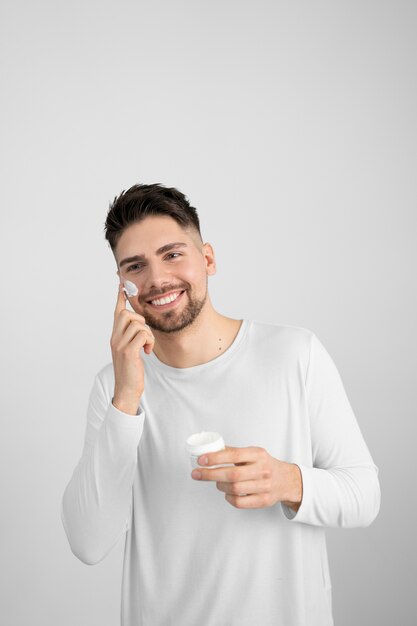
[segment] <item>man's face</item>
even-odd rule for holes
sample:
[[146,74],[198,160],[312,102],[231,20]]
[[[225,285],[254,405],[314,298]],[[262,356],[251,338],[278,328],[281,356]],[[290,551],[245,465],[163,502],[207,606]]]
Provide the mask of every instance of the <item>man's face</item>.
[[[118,268],[118,274],[122,281],[128,280],[134,283],[139,291],[138,295],[128,298],[134,311],[144,316],[151,329],[169,333],[179,331],[192,323],[200,313],[207,299],[207,276],[215,273],[215,264],[213,251],[210,244],[202,244],[198,234],[191,230],[186,231],[170,216],[150,216],[138,223],[130,226],[123,232],[115,250],[115,255]],[[150,302],[167,295],[179,295],[173,302],[162,304]],[[176,245],[162,251],[158,249],[175,243]],[[138,255],[139,259],[132,259]]]

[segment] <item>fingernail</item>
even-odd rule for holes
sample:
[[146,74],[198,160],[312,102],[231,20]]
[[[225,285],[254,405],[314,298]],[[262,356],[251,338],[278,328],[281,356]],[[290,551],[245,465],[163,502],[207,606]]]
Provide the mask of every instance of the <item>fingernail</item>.
[[192,477],[195,479],[201,479],[201,472],[197,470],[194,470],[192,473]]
[[208,457],[206,456],[202,456],[202,457],[198,459],[199,464],[202,465],[206,465],[208,462]]

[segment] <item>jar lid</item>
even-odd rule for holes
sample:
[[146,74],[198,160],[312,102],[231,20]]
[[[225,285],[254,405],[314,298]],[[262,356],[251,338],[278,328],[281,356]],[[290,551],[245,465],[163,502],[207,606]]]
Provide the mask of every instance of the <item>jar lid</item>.
[[186,448],[189,453],[195,455],[199,455],[208,452],[214,452],[225,448],[224,440],[220,434],[216,432],[210,432],[202,431],[202,432],[194,434],[187,438],[186,443]]

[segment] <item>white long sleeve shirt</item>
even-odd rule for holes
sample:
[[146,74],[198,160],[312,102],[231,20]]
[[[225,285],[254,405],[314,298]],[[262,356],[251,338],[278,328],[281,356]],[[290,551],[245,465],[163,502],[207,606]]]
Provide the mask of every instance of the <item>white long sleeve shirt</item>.
[[[368,526],[377,516],[380,505],[378,470],[363,438],[334,362],[314,333],[304,328],[263,323],[244,319],[232,345],[216,359],[194,367],[176,368],[159,361],[155,354],[141,354],[145,364],[145,389],[136,415],[127,415],[113,406],[114,374],[111,362],[95,376],[88,404],[84,450],[63,495],[61,516],[73,554],[86,564],[95,564],[104,559],[121,537],[125,536],[121,616],[121,626],[308,626],[333,626],[330,577],[325,538],[325,527],[355,528]],[[219,431],[228,447],[261,446],[275,458],[299,465],[302,474],[303,498],[297,513],[280,503],[265,508],[238,509],[229,503],[214,481],[196,481],[191,478],[192,467],[184,443],[191,434],[203,431]]]

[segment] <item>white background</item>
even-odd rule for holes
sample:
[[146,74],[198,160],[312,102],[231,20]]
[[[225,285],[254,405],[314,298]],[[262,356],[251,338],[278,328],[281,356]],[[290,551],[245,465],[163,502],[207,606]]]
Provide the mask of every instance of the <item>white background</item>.
[[416,568],[415,541],[415,366],[416,184],[416,8],[414,1],[146,1],[2,1],[0,6],[1,112],[1,364],[1,584],[0,621],[8,626],[116,626],[119,622],[123,541],[99,565],[87,567],[72,555],[60,519],[61,496],[82,451],[88,395],[96,372],[111,360],[110,339],[117,288],[116,266],[102,230],[110,201],[133,184],[158,182],[182,190],[199,212],[204,240],[214,245],[218,274],[208,280],[214,308],[226,316],[307,327],[315,332],[336,363],[363,434],[380,473],[382,504],[379,516],[368,529],[327,530],[336,626],[414,624]]

